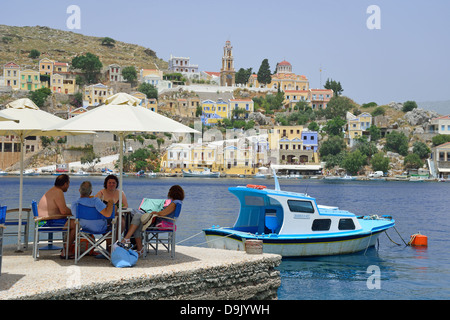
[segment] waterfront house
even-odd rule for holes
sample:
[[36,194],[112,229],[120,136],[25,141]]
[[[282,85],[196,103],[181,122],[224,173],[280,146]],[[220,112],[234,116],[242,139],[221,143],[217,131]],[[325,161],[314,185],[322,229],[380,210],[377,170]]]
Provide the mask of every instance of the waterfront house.
[[39,70],[40,74],[45,75],[50,75],[53,73],[54,67],[54,61],[51,60],[47,58],[44,58],[39,61]]
[[50,89],[51,89],[53,93],[73,94],[77,91],[78,85],[76,85],[76,79],[74,74],[67,72],[62,72],[58,73],[54,72],[50,77]]
[[206,100],[202,101],[202,117],[201,117],[203,124],[208,126],[212,125],[216,125],[220,120],[225,119],[229,119],[231,115],[229,108],[229,104],[220,98],[216,101],[210,100]]
[[298,102],[303,101],[308,102],[310,93],[308,90],[286,90],[284,91],[285,95],[285,99],[283,103],[283,104],[288,106],[290,110],[293,110],[295,106]]
[[194,65],[190,64],[190,57],[176,57],[171,55],[168,61],[168,70],[169,72],[178,73],[182,73],[182,74],[187,76],[188,77],[192,77],[190,76],[195,74],[195,75],[199,76],[198,67],[198,65]]
[[9,62],[4,65],[3,70],[4,85],[8,87],[10,87],[14,90],[19,90],[20,88],[20,66],[13,62]]
[[110,64],[107,69],[106,72],[106,78],[111,82],[120,82],[124,81],[122,74],[122,68],[120,65],[116,64]]
[[37,90],[41,88],[42,86],[40,79],[40,73],[35,70],[27,69],[25,70],[21,70],[20,73],[20,90],[36,91]]
[[314,110],[326,109],[328,104],[330,100],[333,96],[333,90],[329,89],[310,89],[309,92],[309,99],[311,108]]
[[55,61],[53,67],[53,72],[60,73],[65,73],[69,72],[69,64],[65,62],[59,62]]
[[441,178],[450,179],[450,142],[446,143],[442,144],[432,148],[431,159],[437,177]]
[[450,115],[445,115],[447,116],[443,116],[431,119],[429,127],[429,132],[431,133],[444,134],[450,134]]
[[[247,119],[250,113],[254,112],[254,101],[251,99],[229,99],[228,102],[228,108],[231,113],[233,113],[233,110],[239,110],[243,114],[243,118]],[[230,115],[233,116],[233,114]],[[236,116],[239,117],[241,116]]]
[[356,116],[349,112],[348,111],[346,116],[347,122],[346,127],[346,133],[345,137],[350,147],[352,147],[355,143],[355,139],[359,138],[363,135],[367,135],[369,139],[370,137],[367,130],[369,129],[372,123],[372,115],[366,112],[360,114],[360,115]]
[[104,103],[105,99],[112,95],[113,93],[111,88],[101,83],[97,83],[99,84],[94,84],[89,86],[85,86],[83,94],[83,106],[96,106]]

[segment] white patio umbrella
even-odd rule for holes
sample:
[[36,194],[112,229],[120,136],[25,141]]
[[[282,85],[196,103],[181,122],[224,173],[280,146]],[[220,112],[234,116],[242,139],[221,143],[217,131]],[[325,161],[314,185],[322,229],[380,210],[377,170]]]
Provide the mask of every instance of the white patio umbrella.
[[[20,138],[20,178],[19,201],[18,243],[18,247],[17,250],[20,251],[20,238],[22,211],[23,187],[24,153],[24,142],[26,137],[39,135],[56,136],[65,135],[69,133],[54,130],[54,131],[43,130],[49,127],[61,124],[64,120],[47,112],[40,110],[30,99],[24,98],[12,102],[6,105],[6,109],[2,110],[3,114],[14,119],[19,119],[18,123],[11,121],[4,121],[0,122],[0,135],[14,135]],[[79,134],[81,133],[75,132],[71,134]]]
[[17,123],[19,122],[19,120],[12,118],[9,116],[8,116],[0,111],[0,121],[13,121]]
[[[132,98],[122,100],[120,104],[105,104],[68,120],[60,126],[51,126],[50,130],[76,131],[81,132],[85,131],[106,132],[114,133],[119,136],[119,149],[120,153],[119,160],[119,172],[120,176],[119,183],[119,220],[122,216],[123,164],[123,153],[124,135],[137,132],[160,132],[183,133],[199,133],[198,131],[191,128],[171,119],[138,105],[140,100],[125,94],[120,94],[121,98],[128,96]],[[121,234],[121,225],[119,222],[119,238]]]

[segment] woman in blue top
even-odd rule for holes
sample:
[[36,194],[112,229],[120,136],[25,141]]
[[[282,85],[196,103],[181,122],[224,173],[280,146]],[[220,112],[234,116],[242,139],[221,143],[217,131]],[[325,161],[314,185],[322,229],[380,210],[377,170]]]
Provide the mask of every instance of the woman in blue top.
[[[130,238],[134,235],[136,242],[136,248],[140,257],[144,251],[142,244],[142,230],[143,224],[141,221],[142,214],[134,210],[134,212],[130,227],[127,233],[121,242],[125,244],[130,244]],[[184,199],[185,194],[183,189],[178,185],[173,185],[169,190],[168,195],[168,199],[172,199],[172,202],[162,210],[158,212],[154,211],[150,213],[156,215],[158,216],[173,218],[175,214],[176,208],[177,203],[181,204]],[[157,223],[159,222],[157,217],[156,222]]]

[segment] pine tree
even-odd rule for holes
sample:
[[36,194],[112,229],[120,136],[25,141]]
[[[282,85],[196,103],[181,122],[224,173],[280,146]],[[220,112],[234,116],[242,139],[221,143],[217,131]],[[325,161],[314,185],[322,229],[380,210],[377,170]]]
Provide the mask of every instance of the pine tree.
[[267,84],[271,83],[271,75],[270,68],[269,64],[268,59],[264,59],[261,64],[261,65],[257,74],[257,79],[259,83],[263,84]]

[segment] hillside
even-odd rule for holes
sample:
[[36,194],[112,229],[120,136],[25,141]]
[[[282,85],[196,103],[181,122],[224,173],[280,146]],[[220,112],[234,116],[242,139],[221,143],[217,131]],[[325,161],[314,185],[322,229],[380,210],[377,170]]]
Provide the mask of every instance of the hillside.
[[[161,69],[167,69],[167,62],[159,59],[153,50],[137,45],[116,41],[114,46],[106,46],[101,44],[102,37],[97,37],[87,36],[69,31],[58,30],[40,26],[30,27],[21,27],[0,25],[0,65],[12,61],[24,67],[36,67],[39,60],[45,57],[57,61],[70,63],[73,57],[90,52],[98,55],[104,67],[113,63],[123,66],[135,66],[139,69],[142,68],[155,69],[155,64]],[[33,48],[41,52],[41,56],[37,59],[32,59],[27,56]]]

